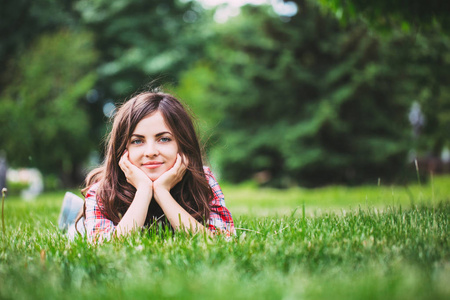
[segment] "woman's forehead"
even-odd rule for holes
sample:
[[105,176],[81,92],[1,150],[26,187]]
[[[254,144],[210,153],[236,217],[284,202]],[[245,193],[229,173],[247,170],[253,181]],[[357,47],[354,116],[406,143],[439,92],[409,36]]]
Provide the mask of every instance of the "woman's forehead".
[[149,134],[153,133],[156,134],[162,132],[167,132],[172,133],[172,132],[166,122],[161,112],[158,110],[153,113],[148,115],[139,121],[134,131],[133,130],[133,134],[140,134],[144,133]]

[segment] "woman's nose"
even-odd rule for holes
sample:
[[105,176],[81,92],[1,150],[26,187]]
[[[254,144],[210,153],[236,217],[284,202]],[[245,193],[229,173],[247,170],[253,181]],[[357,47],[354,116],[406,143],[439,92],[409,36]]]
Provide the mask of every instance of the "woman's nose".
[[158,155],[159,153],[159,151],[157,145],[154,143],[149,143],[146,145],[145,152],[145,156],[149,156],[149,157]]

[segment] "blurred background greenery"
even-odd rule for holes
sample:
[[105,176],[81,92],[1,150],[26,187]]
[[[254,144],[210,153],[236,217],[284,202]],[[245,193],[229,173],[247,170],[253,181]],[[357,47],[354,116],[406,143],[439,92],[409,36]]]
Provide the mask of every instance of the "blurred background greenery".
[[199,131],[211,164],[222,180],[233,182],[253,181],[260,185],[277,187],[310,186],[388,182],[402,183],[416,177],[413,160],[418,159],[420,172],[449,172],[450,155],[450,3],[443,1],[372,1],[350,0],[242,1],[70,0],[1,0],[0,16],[0,154],[12,168],[37,168],[43,173],[47,189],[78,186],[88,171],[102,160],[102,147],[109,117],[114,113],[115,106],[137,91],[162,86],[188,104],[198,119]]

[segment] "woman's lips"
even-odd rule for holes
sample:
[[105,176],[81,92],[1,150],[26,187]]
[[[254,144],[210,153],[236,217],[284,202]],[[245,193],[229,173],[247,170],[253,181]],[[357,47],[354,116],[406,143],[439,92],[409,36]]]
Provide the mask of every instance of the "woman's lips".
[[164,164],[162,163],[164,162],[146,162],[148,163],[144,163],[143,166],[148,169],[154,169],[159,167]]

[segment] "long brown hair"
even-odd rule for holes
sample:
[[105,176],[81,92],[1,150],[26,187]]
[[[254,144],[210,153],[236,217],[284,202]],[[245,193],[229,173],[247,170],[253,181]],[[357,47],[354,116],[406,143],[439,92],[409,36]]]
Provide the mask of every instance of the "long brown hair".
[[[117,225],[133,201],[136,190],[127,180],[118,163],[127,146],[134,129],[141,120],[157,111],[161,112],[166,123],[172,132],[177,143],[179,151],[186,156],[188,163],[187,169],[183,178],[170,192],[177,202],[198,221],[203,222],[209,219],[210,211],[209,203],[214,195],[204,174],[202,155],[196,132],[191,118],[181,103],[170,94],[145,92],[137,95],[126,102],[118,109],[113,120],[113,126],[107,141],[105,161],[100,167],[90,172],[86,179],[86,186],[82,193],[87,192],[94,183],[99,183],[96,193],[98,203],[99,199],[103,205],[99,205],[100,211]],[[161,218],[163,212],[154,199],[150,204],[146,220],[147,225],[153,220]],[[85,210],[82,214],[85,218]]]

